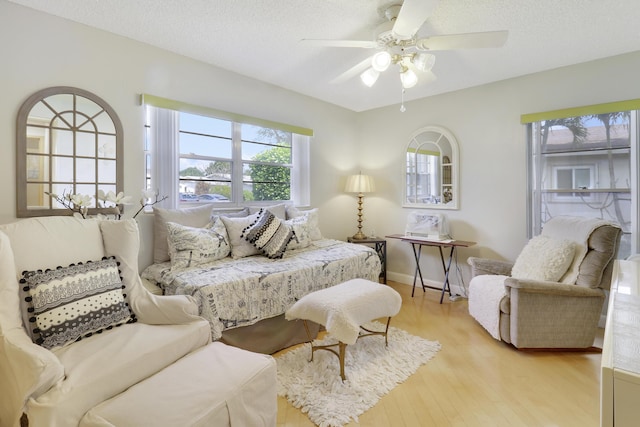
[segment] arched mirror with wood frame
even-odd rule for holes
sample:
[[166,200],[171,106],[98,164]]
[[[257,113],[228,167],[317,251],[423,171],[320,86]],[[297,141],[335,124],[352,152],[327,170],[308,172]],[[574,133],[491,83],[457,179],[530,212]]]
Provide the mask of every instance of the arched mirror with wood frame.
[[411,135],[406,152],[406,161],[404,173],[405,180],[403,206],[417,208],[454,209],[458,209],[460,196],[458,184],[459,165],[458,144],[452,133],[446,129],[438,126],[429,126],[418,130]]
[[101,98],[87,91],[71,87],[51,87],[37,92],[28,98],[19,109],[17,120],[17,157],[16,161],[17,185],[17,217],[68,215],[73,213],[46,193],[60,195],[83,195],[91,198],[88,214],[113,213],[113,208],[103,208],[97,203],[99,191],[117,193],[123,191],[123,132],[121,123],[115,111]]

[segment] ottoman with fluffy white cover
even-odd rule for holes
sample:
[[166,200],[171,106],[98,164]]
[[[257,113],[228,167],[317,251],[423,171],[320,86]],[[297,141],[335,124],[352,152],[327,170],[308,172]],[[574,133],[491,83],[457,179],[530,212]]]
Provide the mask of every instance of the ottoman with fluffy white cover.
[[[290,320],[297,319],[309,320],[324,326],[330,336],[338,340],[339,354],[328,348],[333,346],[312,346],[312,358],[314,350],[323,349],[331,351],[339,357],[342,379],[345,380],[344,369],[344,354],[346,345],[355,343],[360,336],[373,335],[384,335],[386,340],[390,319],[398,313],[401,307],[402,299],[398,292],[387,285],[380,284],[364,279],[353,279],[338,285],[317,291],[306,295],[296,302],[285,314],[286,319]],[[382,317],[388,317],[387,326],[384,332],[371,331],[361,327],[368,322]],[[360,334],[362,328],[369,334]]]

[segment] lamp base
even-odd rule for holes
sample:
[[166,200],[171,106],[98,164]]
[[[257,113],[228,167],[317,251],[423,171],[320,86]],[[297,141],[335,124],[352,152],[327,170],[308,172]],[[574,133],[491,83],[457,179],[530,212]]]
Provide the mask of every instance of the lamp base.
[[360,229],[355,235],[351,237],[351,239],[356,240],[363,240],[368,238]]

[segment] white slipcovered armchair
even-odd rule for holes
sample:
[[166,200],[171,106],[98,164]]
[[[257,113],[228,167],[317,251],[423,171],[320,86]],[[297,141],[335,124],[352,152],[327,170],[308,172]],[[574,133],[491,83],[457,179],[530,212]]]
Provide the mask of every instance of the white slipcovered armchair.
[[[259,355],[211,341],[210,324],[198,315],[198,308],[190,296],[154,296],[144,288],[138,273],[139,232],[135,220],[87,220],[70,217],[29,218],[10,224],[0,225],[0,426],[108,426],[139,425],[141,419],[149,425],[191,425],[200,422],[228,425],[235,414],[253,410],[251,425],[275,425],[276,400],[275,383],[275,363],[269,356]],[[253,386],[254,396],[243,395],[243,389],[258,377],[261,388]],[[94,329],[83,330],[78,341],[73,333],[88,325]],[[108,282],[111,288],[101,287],[99,293],[93,290]],[[178,422],[165,414],[174,414],[180,418]],[[252,401],[253,407],[247,408],[243,401]],[[266,403],[261,406],[262,401],[256,395],[264,396]],[[71,286],[78,287],[72,292],[67,289]],[[121,310],[126,317],[117,317]]]
[[606,293],[610,286],[613,262],[616,257],[622,232],[619,226],[603,220],[558,215],[546,223],[540,236],[532,238],[518,257],[515,263],[471,257],[467,261],[472,267],[472,279],[469,285],[469,312],[494,338],[511,344],[518,348],[567,348],[586,349],[593,345]]

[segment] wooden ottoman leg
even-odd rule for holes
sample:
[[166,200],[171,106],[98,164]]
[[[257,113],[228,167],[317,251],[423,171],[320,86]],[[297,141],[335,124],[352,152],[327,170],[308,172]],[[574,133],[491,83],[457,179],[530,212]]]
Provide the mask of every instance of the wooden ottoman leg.
[[309,328],[306,319],[304,319],[303,322],[304,326],[308,339],[308,343],[310,344],[311,348],[311,356],[310,361],[313,361],[313,357],[315,349]]
[[345,352],[347,344],[343,343],[344,342],[339,342],[339,353],[340,373],[341,378],[344,382],[345,378],[346,380],[344,364],[345,366]]
[[385,339],[385,346],[388,347],[388,332],[391,319],[389,316],[387,322],[384,335]]

